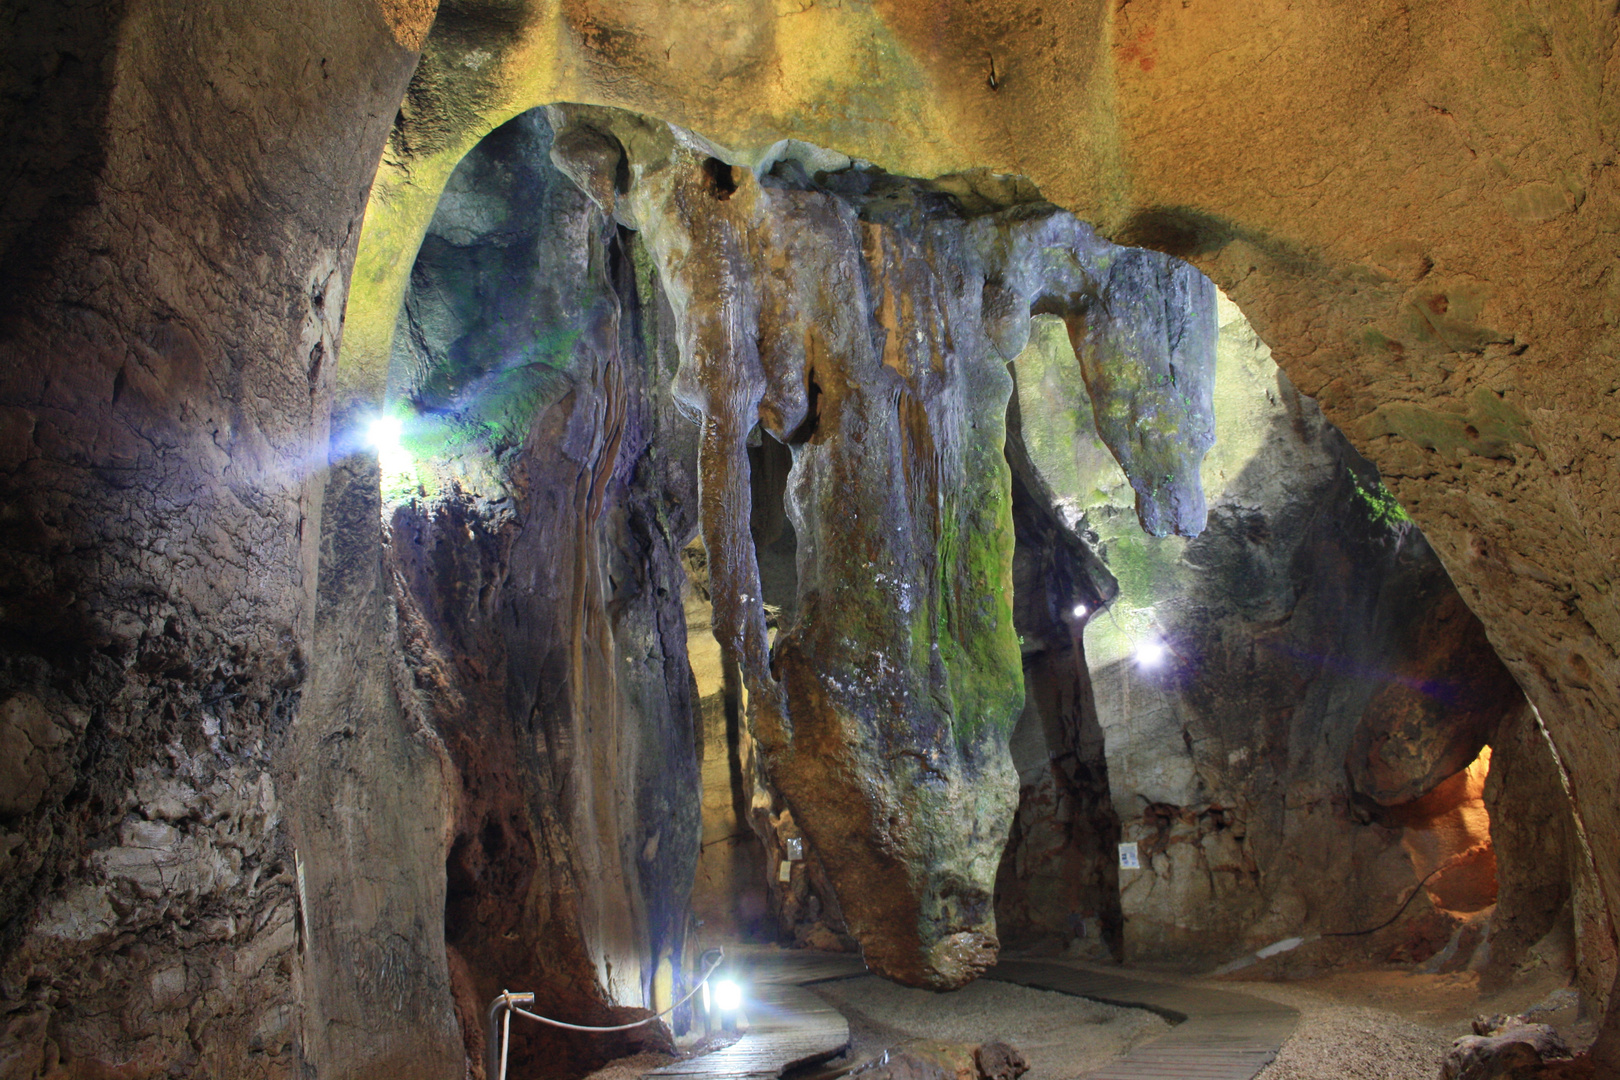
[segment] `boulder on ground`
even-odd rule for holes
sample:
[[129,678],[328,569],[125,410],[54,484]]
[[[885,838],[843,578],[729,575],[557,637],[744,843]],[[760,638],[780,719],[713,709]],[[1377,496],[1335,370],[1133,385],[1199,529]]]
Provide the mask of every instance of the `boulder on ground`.
[[1545,1024],[1530,1023],[1521,1016],[1498,1015],[1476,1018],[1473,1023],[1474,1035],[1458,1038],[1442,1063],[1441,1080],[1516,1080],[1521,1076],[1536,1075],[1542,1062],[1572,1058],[1571,1051],[1554,1028]]
[[1014,1080],[1029,1070],[1028,1064],[1018,1050],[1004,1042],[998,1041],[977,1045],[929,1040],[913,1040],[891,1048],[870,1063],[856,1070],[854,1074],[866,1080]]

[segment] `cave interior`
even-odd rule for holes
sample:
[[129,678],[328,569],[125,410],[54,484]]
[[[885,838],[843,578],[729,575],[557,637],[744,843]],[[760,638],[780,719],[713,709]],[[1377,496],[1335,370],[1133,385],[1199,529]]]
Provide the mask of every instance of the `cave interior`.
[[[1613,10],[1557,0],[1456,15],[1445,3],[1325,5],[1308,26],[1287,5],[974,3],[839,5],[372,0],[343,9],[298,0],[272,18],[240,0],[6,3],[0,288],[0,1080],[136,1080],[152,1076],[486,1078],[486,1009],[505,989],[532,989],[536,1012],[609,1028],[662,1013],[696,987],[712,947],[847,954],[892,983],[952,995],[1009,956],[1277,983],[1370,971],[1466,987],[1483,1005],[1560,987],[1577,1059],[1541,1076],[1620,1076],[1620,798],[1620,360],[1614,153],[1620,49]],[[580,1077],[630,1054],[676,1051],[712,1034],[689,1005],[657,1024],[604,1033],[513,1026],[510,1076]]]

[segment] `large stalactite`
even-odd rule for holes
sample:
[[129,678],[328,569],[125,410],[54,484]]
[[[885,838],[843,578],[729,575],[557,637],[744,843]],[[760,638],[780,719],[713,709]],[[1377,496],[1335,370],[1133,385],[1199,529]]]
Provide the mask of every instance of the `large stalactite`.
[[[1024,344],[1032,305],[1068,317],[1103,431],[1135,484],[1143,526],[1155,532],[1201,530],[1204,512],[1196,465],[1212,439],[1213,286],[1188,266],[1154,253],[1116,248],[1018,186],[975,177],[984,190],[930,188],[806,149],[753,170],[732,166],[687,132],[610,111],[554,106],[559,165],[649,246],[679,323],[682,364],[674,388],[701,424],[702,514],[718,638],[740,666],[767,774],[823,858],[850,928],[873,967],[905,983],[958,987],[995,961],[994,880],[1017,797],[1006,741],[1025,699],[1011,596],[1012,526],[1004,424],[1011,382],[1005,366]],[[748,441],[757,428],[793,449],[786,501],[799,546],[796,617],[770,645],[754,541]]]

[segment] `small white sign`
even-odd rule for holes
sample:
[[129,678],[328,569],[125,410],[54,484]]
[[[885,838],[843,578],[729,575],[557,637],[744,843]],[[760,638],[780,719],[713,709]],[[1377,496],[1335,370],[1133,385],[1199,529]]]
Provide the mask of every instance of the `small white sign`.
[[791,881],[792,863],[786,860],[781,860],[779,864],[778,875],[779,882],[786,883]]
[[800,838],[791,838],[786,840],[786,850],[787,858],[792,861],[799,861],[803,859],[803,840]]
[[1118,845],[1119,851],[1119,866],[1123,869],[1140,869],[1139,851],[1137,842],[1123,842]]

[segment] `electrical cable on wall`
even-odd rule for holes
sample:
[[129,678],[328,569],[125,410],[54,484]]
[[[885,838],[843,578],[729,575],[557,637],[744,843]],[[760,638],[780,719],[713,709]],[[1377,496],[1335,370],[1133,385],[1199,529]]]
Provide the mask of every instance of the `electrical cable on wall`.
[[1443,862],[1428,873],[1412,890],[1389,918],[1373,927],[1350,931],[1328,932],[1284,939],[1217,968],[1213,974],[1222,975],[1246,968],[1259,961],[1281,953],[1291,951],[1299,946],[1325,938],[1343,938],[1370,935],[1391,925],[1403,914],[1412,901],[1429,881],[1445,866]]

